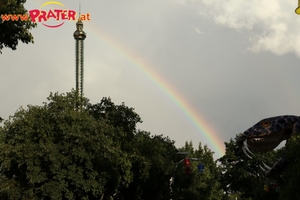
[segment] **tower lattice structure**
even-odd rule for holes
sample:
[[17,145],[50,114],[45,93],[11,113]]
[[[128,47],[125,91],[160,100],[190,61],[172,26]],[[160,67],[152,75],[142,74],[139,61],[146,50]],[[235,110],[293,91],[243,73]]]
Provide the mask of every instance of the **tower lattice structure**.
[[73,35],[76,43],[75,51],[76,57],[76,90],[81,97],[83,95],[83,91],[84,67],[84,41],[86,37],[86,33],[83,30],[83,24],[81,20],[77,20],[79,21],[76,24],[76,30]]

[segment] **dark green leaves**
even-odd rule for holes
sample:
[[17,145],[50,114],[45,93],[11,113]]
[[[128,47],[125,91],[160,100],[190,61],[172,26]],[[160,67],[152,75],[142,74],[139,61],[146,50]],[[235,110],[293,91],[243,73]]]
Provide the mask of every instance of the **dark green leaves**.
[[33,37],[29,30],[37,26],[35,25],[37,24],[30,22],[32,21],[20,21],[22,20],[14,21],[3,21],[1,17],[2,14],[28,14],[26,9],[24,7],[25,0],[1,0],[0,5],[0,53],[2,53],[1,51],[4,47],[8,47],[12,49],[12,50],[16,50],[17,46],[19,42],[20,41],[27,44],[29,43],[33,43]]
[[[114,134],[116,130],[102,119],[95,119],[89,113],[84,110],[78,111],[76,108],[77,100],[75,92],[65,95],[51,94],[44,106],[28,106],[27,110],[20,108],[8,122],[7,120],[1,132],[0,149],[1,176],[0,187],[0,199],[22,199],[26,198],[35,199],[72,199],[76,198],[83,199],[98,198],[104,193],[107,186],[110,173],[119,173],[120,167],[123,163],[119,160],[122,153],[120,148],[114,144],[110,136]],[[120,182],[120,177],[115,184],[117,186]],[[15,190],[13,195],[11,189]]]

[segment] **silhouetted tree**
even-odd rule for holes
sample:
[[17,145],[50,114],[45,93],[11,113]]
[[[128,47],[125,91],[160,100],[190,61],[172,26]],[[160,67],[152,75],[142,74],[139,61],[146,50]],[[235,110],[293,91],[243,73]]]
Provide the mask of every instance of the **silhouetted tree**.
[[10,21],[3,21],[1,15],[6,14],[28,14],[26,9],[24,8],[24,4],[27,0],[1,0],[0,3],[0,53],[2,53],[2,51],[1,51],[4,47],[8,47],[12,49],[12,50],[16,50],[17,46],[19,42],[20,41],[27,44],[29,43],[33,43],[33,37],[29,30],[35,27],[37,25],[30,20],[24,21],[20,20],[16,21],[8,20]]
[[[200,142],[198,149],[194,150],[192,142],[186,142],[185,146],[179,149],[179,151],[188,152],[190,153],[186,155],[191,161],[191,174],[185,174],[185,167],[183,163],[180,163],[177,168],[175,174],[175,183],[173,186],[173,194],[172,199],[176,200],[191,199],[196,199],[219,200],[224,199],[225,197],[220,184],[220,174],[221,172],[213,158],[213,152],[205,145],[203,148]],[[198,169],[198,164],[204,164],[204,171],[199,173]],[[178,155],[178,161],[186,156]],[[190,158],[197,158],[202,159],[197,161],[195,159],[194,161]]]

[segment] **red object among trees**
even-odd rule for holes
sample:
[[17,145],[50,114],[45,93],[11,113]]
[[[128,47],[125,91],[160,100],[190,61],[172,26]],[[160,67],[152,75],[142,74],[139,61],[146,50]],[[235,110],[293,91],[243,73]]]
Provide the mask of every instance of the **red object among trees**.
[[185,158],[184,161],[185,169],[186,167],[185,172],[187,174],[191,174],[191,166],[190,159],[189,158]]

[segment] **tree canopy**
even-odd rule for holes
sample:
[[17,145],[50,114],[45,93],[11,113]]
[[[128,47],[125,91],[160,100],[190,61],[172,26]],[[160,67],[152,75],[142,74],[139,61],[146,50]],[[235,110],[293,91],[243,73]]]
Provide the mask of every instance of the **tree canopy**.
[[20,20],[16,21],[11,21],[13,20],[6,21],[2,19],[2,15],[9,14],[28,14],[26,8],[25,10],[24,4],[27,0],[1,0],[0,5],[0,53],[2,53],[3,52],[1,50],[5,47],[11,48],[12,50],[16,50],[17,46],[19,42],[20,41],[27,44],[29,43],[33,43],[33,37],[30,31],[32,28],[36,27],[36,23],[34,23],[30,20],[24,21]]
[[[198,199],[215,200],[226,199],[220,184],[220,169],[217,165],[213,158],[213,153],[205,144],[204,148],[201,144],[198,145],[198,149],[194,150],[192,142],[186,142],[185,146],[179,149],[179,151],[184,152],[190,153],[186,155],[191,161],[191,174],[184,174],[185,167],[183,163],[179,165],[174,173],[174,177],[173,194],[172,199],[176,200],[193,199]],[[204,171],[199,173],[198,169],[198,165],[203,163],[204,167]],[[177,161],[185,157],[181,155],[177,155]]]
[[299,142],[300,138],[299,133],[298,135],[294,135],[291,137],[286,145],[285,149],[284,154],[288,163],[288,164],[281,177],[282,186],[281,189],[282,191],[279,199],[281,200],[288,199],[294,200],[299,199],[300,191],[298,185],[299,185],[300,175],[300,147]]
[[168,199],[170,195],[169,185],[173,170],[176,149],[173,141],[166,137],[155,135],[136,129],[136,124],[141,122],[139,115],[135,113],[133,108],[126,107],[124,103],[116,105],[108,98],[103,98],[98,104],[91,104],[87,98],[78,97],[77,93],[73,91],[66,94],[51,93],[46,102],[41,106],[30,105],[26,108],[20,108],[9,119],[4,121],[4,125],[0,129],[0,199],[109,199],[113,198],[122,200],[129,199]]
[[[9,120],[5,121],[4,126],[1,130],[0,147],[1,178],[0,185],[0,199],[7,199],[95,199],[106,193],[110,194],[115,191],[107,191],[106,188],[115,188],[122,182],[126,183],[130,182],[130,164],[126,157],[124,158],[120,147],[112,139],[112,134],[117,134],[123,131],[115,128],[101,119],[95,119],[85,110],[80,110],[76,109],[77,99],[75,93],[65,95],[51,94],[48,100],[50,101],[42,106],[30,106],[26,109],[20,108]],[[84,107],[87,103],[87,99],[83,99]]]
[[[282,195],[282,188],[283,184],[281,175],[279,175],[270,179],[265,176],[266,172],[261,168],[265,168],[264,164],[271,166],[283,155],[284,149],[270,151],[270,152],[262,154],[253,154],[251,159],[245,155],[240,147],[236,145],[236,138],[229,141],[230,142],[225,142],[226,152],[224,156],[219,159],[220,165],[222,171],[221,176],[221,182],[223,190],[229,196],[237,197],[238,199],[249,200],[261,199],[263,200],[274,199],[272,200],[280,199]],[[282,199],[290,199],[286,197]]]
[[[295,199],[299,192],[297,188],[299,177],[299,136],[294,135],[283,149],[272,151],[266,154],[253,154],[253,159],[249,159],[236,144],[235,138],[225,143],[226,149],[226,154],[217,160],[213,160],[213,153],[207,146],[200,143],[195,150],[191,141],[181,148],[176,148],[173,141],[169,138],[162,135],[153,135],[146,131],[137,129],[137,124],[142,122],[141,118],[134,110],[123,103],[117,105],[109,98],[104,98],[94,105],[87,98],[79,96],[77,92],[73,91],[65,94],[51,93],[46,102],[39,106],[29,105],[25,108],[19,108],[0,128],[0,199],[89,199],[106,200],[110,199],[121,200],[131,199],[135,200],[170,199],[176,200],[191,199],[223,200],[236,198],[245,200],[264,199]],[[284,154],[289,162],[285,171],[273,180],[267,179],[262,168],[264,163],[271,165]],[[184,158],[189,158],[191,162],[190,174],[184,164]],[[198,165],[204,165],[204,171],[198,171]],[[183,155],[177,152],[189,152]]]

